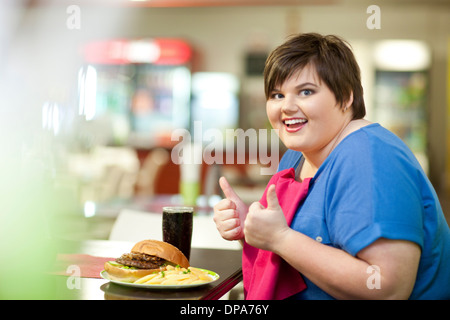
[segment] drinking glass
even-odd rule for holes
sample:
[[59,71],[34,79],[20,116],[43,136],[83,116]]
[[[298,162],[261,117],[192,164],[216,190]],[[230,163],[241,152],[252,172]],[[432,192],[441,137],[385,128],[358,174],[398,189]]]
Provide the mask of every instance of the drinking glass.
[[186,257],[189,260],[190,255],[193,225],[193,219],[194,207],[187,207],[171,206],[169,207],[163,207],[162,226],[163,241],[171,244],[178,248]]

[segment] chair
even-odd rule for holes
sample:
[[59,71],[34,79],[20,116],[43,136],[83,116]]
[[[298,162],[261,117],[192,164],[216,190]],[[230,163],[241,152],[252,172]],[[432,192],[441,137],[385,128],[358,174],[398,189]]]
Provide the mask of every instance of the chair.
[[155,182],[163,167],[168,163],[170,159],[170,155],[168,151],[162,148],[156,148],[147,155],[145,159],[139,172],[136,184],[137,190],[137,195],[144,195],[149,196],[155,194]]

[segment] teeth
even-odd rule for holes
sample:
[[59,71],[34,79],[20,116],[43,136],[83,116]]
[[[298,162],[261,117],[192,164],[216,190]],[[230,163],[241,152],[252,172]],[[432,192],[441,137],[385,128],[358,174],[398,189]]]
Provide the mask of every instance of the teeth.
[[287,125],[291,125],[299,123],[304,123],[308,121],[305,119],[291,119],[289,120],[285,120],[285,124]]

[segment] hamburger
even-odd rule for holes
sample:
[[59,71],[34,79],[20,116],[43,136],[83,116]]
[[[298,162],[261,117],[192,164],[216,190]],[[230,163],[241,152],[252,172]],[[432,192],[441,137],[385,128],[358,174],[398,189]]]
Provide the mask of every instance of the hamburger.
[[104,267],[111,280],[115,280],[125,282],[133,282],[149,274],[156,272],[164,271],[168,265],[176,266],[178,265],[184,268],[189,268],[189,261],[179,249],[169,243],[156,240],[144,240],[135,244],[129,253],[125,253],[114,261],[109,261],[105,263]]

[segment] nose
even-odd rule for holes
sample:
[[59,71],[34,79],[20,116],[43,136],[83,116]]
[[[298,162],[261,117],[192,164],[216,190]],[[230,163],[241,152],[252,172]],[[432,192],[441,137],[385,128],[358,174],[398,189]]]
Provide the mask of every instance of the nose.
[[291,95],[286,95],[283,102],[281,109],[282,112],[288,114],[293,113],[298,111],[300,107],[296,99]]

